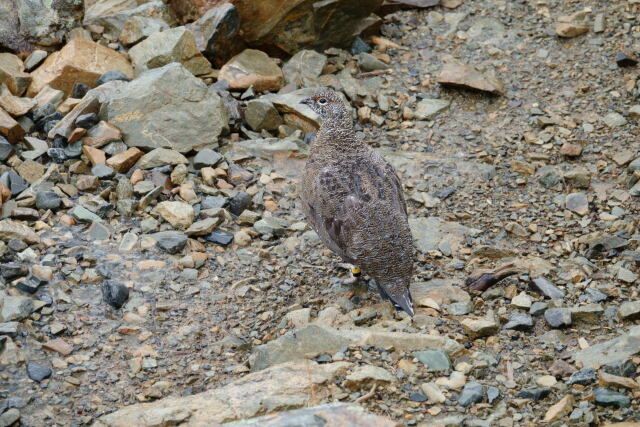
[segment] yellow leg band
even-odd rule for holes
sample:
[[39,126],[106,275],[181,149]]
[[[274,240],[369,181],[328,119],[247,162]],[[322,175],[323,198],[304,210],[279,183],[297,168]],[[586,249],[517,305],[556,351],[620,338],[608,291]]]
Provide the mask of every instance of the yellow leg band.
[[357,267],[353,267],[351,270],[352,275],[356,277],[360,276],[361,274],[361,270]]

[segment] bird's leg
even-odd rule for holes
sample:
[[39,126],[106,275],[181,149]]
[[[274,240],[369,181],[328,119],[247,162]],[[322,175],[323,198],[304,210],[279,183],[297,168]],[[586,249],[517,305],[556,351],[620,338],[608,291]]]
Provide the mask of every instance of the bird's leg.
[[522,267],[515,263],[511,263],[503,266],[492,271],[477,272],[469,276],[465,282],[465,287],[472,291],[482,292],[506,278],[512,275],[517,274],[523,271]]

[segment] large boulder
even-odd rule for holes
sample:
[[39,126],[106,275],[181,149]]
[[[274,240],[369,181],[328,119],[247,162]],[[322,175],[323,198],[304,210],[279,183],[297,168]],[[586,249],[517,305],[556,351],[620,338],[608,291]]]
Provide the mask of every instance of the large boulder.
[[137,73],[151,69],[158,68],[173,62],[181,63],[185,68],[195,75],[201,75],[206,74],[212,71],[210,63],[205,59],[196,46],[194,35],[184,27],[177,27],[165,31],[154,33],[144,40],[129,50],[129,55]]
[[190,425],[208,426],[262,415],[278,411],[306,407],[316,403],[326,401],[330,395],[330,385],[349,369],[350,363],[344,362],[318,364],[312,361],[298,361],[277,366],[258,372],[249,374],[223,387],[184,397],[168,397],[155,402],[127,406],[117,411],[99,418],[93,426],[100,427],[125,427],[134,426],[145,427],[178,425],[186,422]]
[[203,54],[214,66],[219,68],[227,62],[239,49],[240,44],[236,37],[240,28],[240,19],[236,6],[227,3],[212,8],[196,21],[187,27],[194,33],[197,47]]
[[218,146],[218,136],[228,129],[228,116],[220,97],[213,88],[209,88],[180,64],[172,63],[143,73],[131,82],[115,87],[103,104],[100,111],[100,117],[121,130],[126,144],[130,147],[139,147],[148,149],[167,148],[183,153],[206,147],[214,148]]
[[136,0],[99,0],[92,3],[86,2],[83,25],[99,25],[104,27],[104,36],[114,40],[118,38],[125,24],[130,18],[134,17],[156,18],[161,19],[170,25],[175,22],[168,10],[168,7],[160,0],[156,0],[143,2]]
[[133,77],[133,70],[127,59],[121,54],[114,50],[107,47],[86,39],[77,38],[70,41],[63,49],[48,56],[44,63],[31,74],[33,80],[27,92],[29,96],[34,96],[46,85],[65,92],[65,95],[69,95],[75,83],[80,82],[93,87],[100,76],[106,72],[112,70],[120,71],[129,77]]
[[[380,7],[382,0],[339,0],[318,2],[317,0],[231,0],[238,10],[240,18],[242,37],[249,45],[273,47],[291,55],[304,48],[312,48],[320,51],[333,46],[348,46],[356,35],[380,20],[372,13]],[[169,0],[169,6],[181,22],[190,22],[203,16],[210,8],[229,2],[221,0]]]
[[284,84],[284,76],[282,71],[275,61],[262,51],[251,49],[247,49],[230,59],[221,69],[218,78],[227,82],[231,89],[246,89],[251,86],[258,92],[269,91],[278,91]]

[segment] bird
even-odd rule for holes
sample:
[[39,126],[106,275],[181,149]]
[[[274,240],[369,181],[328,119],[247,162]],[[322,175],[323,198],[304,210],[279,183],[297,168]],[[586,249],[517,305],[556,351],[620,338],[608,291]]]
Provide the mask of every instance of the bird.
[[397,310],[402,310],[413,318],[414,314],[413,300],[409,288],[413,274],[415,248],[408,220],[408,213],[401,182],[393,166],[381,155],[356,134],[350,112],[342,101],[338,93],[328,88],[319,88],[311,96],[300,101],[322,118],[320,127],[309,149],[309,153],[301,178],[301,208],[311,226],[326,246],[346,262],[356,266],[351,271],[356,276],[362,271],[374,280],[382,298],[389,299]]

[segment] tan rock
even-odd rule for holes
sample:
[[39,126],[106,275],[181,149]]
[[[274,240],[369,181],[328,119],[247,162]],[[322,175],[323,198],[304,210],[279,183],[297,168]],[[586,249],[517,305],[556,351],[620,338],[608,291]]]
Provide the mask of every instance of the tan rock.
[[187,229],[193,224],[195,217],[195,213],[193,207],[187,203],[175,201],[166,201],[159,203],[155,209],[162,218],[171,224],[174,228],[181,229]]
[[245,89],[253,85],[254,89],[259,92],[268,91],[278,91],[284,84],[284,76],[282,71],[275,61],[265,53],[257,50],[247,49],[235,56],[221,68],[218,79],[227,81],[231,89]]
[[129,55],[137,73],[145,71],[149,69],[161,67],[172,62],[179,62],[194,75],[201,75],[209,73],[212,71],[211,65],[201,53],[196,46],[194,35],[183,26],[164,31],[155,33],[129,50]]
[[26,160],[19,165],[15,169],[18,174],[30,184],[32,184],[42,177],[45,172],[45,167],[39,163],[35,161],[31,160]]
[[515,160],[511,162],[511,168],[513,172],[515,172],[527,175],[533,175],[535,172],[535,167],[533,164],[526,162]]
[[21,116],[27,113],[36,105],[36,101],[30,98],[20,97],[14,95],[5,84],[0,84],[0,108],[4,109],[6,112],[15,117]]
[[544,420],[546,422],[550,422],[555,421],[570,413],[572,410],[575,402],[573,397],[570,393],[548,409],[545,415]]
[[61,338],[57,338],[59,339],[50,340],[46,342],[42,345],[42,348],[47,350],[56,352],[65,356],[70,354],[73,350],[73,347]]
[[61,50],[50,55],[32,74],[33,80],[28,90],[29,96],[34,96],[47,84],[56,89],[63,90],[67,96],[77,81],[93,87],[97,79],[105,72],[111,70],[120,71],[129,77],[133,77],[133,70],[127,59],[121,54],[113,50],[86,39],[73,39]]
[[106,160],[106,164],[111,167],[116,171],[120,173],[126,173],[138,160],[144,153],[137,148],[133,147]]
[[598,377],[599,381],[599,385],[607,387],[626,388],[626,389],[635,390],[640,388],[640,384],[631,378],[623,377],[610,374],[603,371],[599,371]]
[[122,138],[122,133],[117,127],[104,121],[100,121],[97,125],[90,129],[82,141],[84,145],[88,145],[97,148],[101,147],[111,142],[123,139]]
[[216,218],[206,218],[202,220],[193,223],[185,232],[188,236],[201,236],[209,234],[215,230],[215,229],[222,220],[222,218]]
[[[265,413],[310,406],[314,402],[322,402],[330,398],[330,386],[339,376],[344,374],[350,364],[345,362],[318,364],[312,361],[302,360],[283,364],[257,372],[248,374],[226,386],[186,397],[169,397],[155,402],[128,406],[97,419],[95,427],[148,427],[162,425],[178,425],[188,420],[189,425],[211,426],[219,423],[254,417]],[[260,399],[251,399],[246,396],[260,396]],[[382,425],[374,423],[369,425]]]
[[[57,111],[65,115],[81,102],[81,99],[73,98],[68,98],[64,101],[58,106],[56,111]],[[61,90],[60,92],[64,95],[64,94]]]
[[581,155],[583,149],[582,145],[565,142],[561,147],[560,149],[560,153],[568,157],[576,157]]
[[4,136],[10,142],[15,144],[20,141],[24,134],[25,133],[23,129],[16,120],[15,120],[2,108],[0,108],[0,135]]
[[87,130],[83,128],[75,128],[71,133],[68,138],[68,143],[72,143],[80,140],[87,132]]
[[0,240],[7,241],[14,238],[22,240],[29,244],[33,244],[40,243],[40,237],[28,226],[16,221],[6,219],[1,221],[0,222]]
[[[64,92],[53,88],[45,84],[35,97],[36,105],[37,108],[44,108],[49,105],[53,106],[55,108],[59,107],[63,101],[65,96]],[[65,113],[71,110],[69,108]]]
[[92,165],[101,164],[106,164],[106,156],[105,152],[101,150],[87,145],[83,145],[82,150],[92,164]]
[[588,12],[584,11],[580,11],[571,15],[567,15],[559,17],[555,30],[558,36],[566,38],[573,38],[589,31]]
[[478,71],[474,68],[448,55],[444,59],[443,67],[438,77],[438,83],[444,85],[461,87],[483,91],[498,94],[504,93],[504,85],[502,81],[497,78]]
[[144,260],[139,262],[138,262],[137,266],[139,269],[144,271],[149,270],[158,270],[162,269],[166,267],[166,262],[159,260]]
[[22,96],[29,85],[32,79],[30,75],[24,72],[24,64],[20,58],[10,53],[0,53],[0,83],[5,83],[14,96]]

